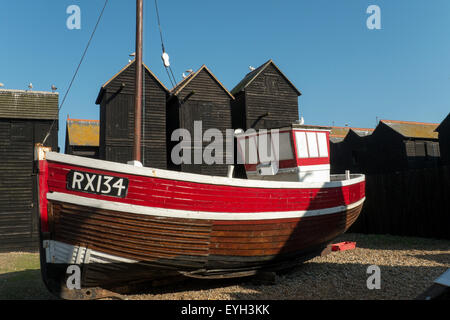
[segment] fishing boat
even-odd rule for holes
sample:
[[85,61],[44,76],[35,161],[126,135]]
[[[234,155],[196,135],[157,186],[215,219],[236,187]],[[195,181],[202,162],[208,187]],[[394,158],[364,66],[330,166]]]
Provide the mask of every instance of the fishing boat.
[[[52,292],[65,298],[85,298],[102,296],[109,289],[136,281],[146,281],[179,275],[198,278],[217,278],[246,276],[262,270],[276,270],[290,266],[317,255],[335,238],[345,232],[358,217],[365,198],[365,180],[362,174],[330,175],[326,181],[319,181],[325,164],[304,166],[300,162],[315,159],[299,157],[303,152],[296,147],[301,144],[301,133],[324,133],[294,126],[286,132],[291,149],[283,153],[293,155],[293,159],[280,160],[281,176],[289,174],[308,181],[275,181],[280,177],[263,171],[260,175],[271,179],[243,179],[209,176],[148,168],[56,153],[38,147],[36,155],[39,168],[39,200],[41,235],[41,255],[44,281]],[[82,276],[80,289],[67,289],[68,267],[78,264]]]
[[[291,266],[317,255],[335,238],[345,232],[358,217],[365,199],[365,177],[361,174],[329,175],[329,130],[294,124],[275,131],[236,132],[236,139],[249,179],[210,176],[144,167],[140,166],[140,119],[136,118],[134,161],[125,164],[57,153],[41,145],[36,146],[37,190],[40,231],[40,250],[42,277],[48,289],[57,296],[68,299],[92,299],[106,296],[130,284],[177,276],[209,279],[248,276],[264,270],[277,270]],[[140,116],[142,60],[142,0],[137,0],[136,116]],[[266,160],[259,145],[265,136],[275,151]]]

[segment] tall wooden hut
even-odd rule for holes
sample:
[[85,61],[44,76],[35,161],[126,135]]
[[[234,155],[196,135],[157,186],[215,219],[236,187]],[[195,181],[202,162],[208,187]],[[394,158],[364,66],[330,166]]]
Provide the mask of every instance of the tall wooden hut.
[[450,165],[450,113],[449,113],[446,118],[442,121],[435,131],[438,132],[439,143],[441,159],[441,163],[444,165]]
[[232,105],[233,115],[233,128],[240,128],[245,130],[251,128],[259,129],[264,128],[268,129],[273,128],[278,128],[291,125],[299,119],[298,97],[302,94],[280,70],[271,59],[259,67],[247,74],[235,87],[231,92],[235,99]]
[[[101,87],[96,102],[100,107],[100,146],[99,153],[100,159],[117,162],[125,163],[133,159],[134,124],[135,76],[135,60],[133,60]],[[144,63],[142,124],[142,162],[144,166],[163,169],[167,169],[166,144],[166,102],[169,91]]]
[[74,155],[99,159],[99,134],[100,124],[99,120],[73,119],[68,118],[66,125],[65,154]]
[[[170,169],[180,171],[210,175],[227,176],[227,162],[232,164],[233,158],[233,150],[227,150],[225,141],[223,143],[222,154],[216,154],[215,156],[221,159],[222,164],[206,164],[202,159],[202,164],[194,164],[194,145],[199,142],[193,139],[197,139],[194,134],[194,121],[201,121],[202,125],[202,135],[208,129],[214,128],[220,130],[225,140],[227,129],[231,129],[231,108],[230,103],[234,98],[231,94],[204,64],[199,70],[189,75],[178,84],[171,91],[171,96],[168,102],[167,112],[168,146],[169,144],[168,159]],[[191,152],[191,164],[175,164],[171,158],[171,150],[180,142],[176,141],[170,141],[173,131],[180,128],[187,129],[190,134],[192,142],[191,145],[186,147],[183,152]],[[209,142],[202,141],[202,152]]]
[[52,126],[51,133],[44,145],[51,147],[53,151],[58,151],[58,93],[0,89],[0,157],[1,161],[0,168],[0,251],[19,251],[38,250],[38,218],[34,188],[36,189],[34,171],[34,147],[36,143],[42,143],[46,135]]

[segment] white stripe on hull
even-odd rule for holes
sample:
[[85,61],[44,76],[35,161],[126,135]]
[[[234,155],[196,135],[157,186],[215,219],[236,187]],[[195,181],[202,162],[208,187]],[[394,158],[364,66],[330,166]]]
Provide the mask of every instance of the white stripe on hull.
[[329,208],[313,210],[292,211],[270,212],[237,213],[221,212],[192,211],[142,206],[110,201],[95,199],[57,192],[47,193],[47,199],[77,205],[101,209],[138,214],[145,215],[165,217],[191,219],[214,220],[263,220],[307,217],[331,214],[336,213],[355,208],[363,203],[365,198],[346,206],[340,206]]
[[206,184],[258,188],[286,188],[290,189],[317,188],[332,188],[346,186],[356,184],[364,181],[365,177],[363,174],[353,175],[357,177],[348,180],[325,182],[305,182],[252,180],[212,176],[157,169],[145,167],[137,167],[130,165],[107,161],[57,153],[55,152],[46,152],[46,160],[58,162],[76,166],[80,166],[90,168],[127,174],[150,177]]

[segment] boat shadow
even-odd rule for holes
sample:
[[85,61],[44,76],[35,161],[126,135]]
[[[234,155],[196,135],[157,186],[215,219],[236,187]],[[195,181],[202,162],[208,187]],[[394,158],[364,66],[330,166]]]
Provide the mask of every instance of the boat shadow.
[[[350,233],[346,235],[347,241],[353,241],[357,243],[357,247],[369,249],[399,250],[405,250],[405,247],[414,248],[414,250],[435,251],[450,250],[450,240],[402,236],[399,236],[387,234],[370,234]],[[442,246],[436,246],[437,239]],[[429,258],[430,254],[425,256]]]
[[157,287],[151,286],[143,287],[139,290],[122,295],[122,299],[133,300],[171,299],[182,300],[228,299],[233,300],[408,300],[415,299],[432,285],[435,279],[447,270],[447,266],[408,266],[400,265],[401,261],[392,265],[380,265],[381,289],[369,289],[367,285],[369,275],[366,270],[372,263],[371,259],[367,258],[367,263],[340,263],[338,255],[343,253],[336,252],[331,259],[321,257],[285,270],[276,272],[273,281],[262,281],[258,275],[248,277],[210,280],[186,278],[182,281]]

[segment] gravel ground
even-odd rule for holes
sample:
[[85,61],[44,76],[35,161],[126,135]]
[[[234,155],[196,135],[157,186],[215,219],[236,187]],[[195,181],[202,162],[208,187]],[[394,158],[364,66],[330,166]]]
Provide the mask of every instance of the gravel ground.
[[[313,299],[317,300],[346,299],[361,299],[365,300],[380,299],[413,299],[428,288],[437,277],[450,268],[450,241],[434,240],[430,239],[352,234],[344,234],[333,242],[350,241],[357,241],[357,249],[332,253],[323,257],[317,257],[283,274],[277,274],[274,283],[269,285],[262,285],[252,277],[223,281],[209,281],[191,280],[178,284],[152,290],[152,294],[144,294],[124,296],[125,299],[202,300],[253,300],[257,299],[282,300]],[[367,279],[370,275],[366,271],[369,265],[378,265],[381,272],[381,288],[371,290],[367,289]]]
[[[335,252],[323,257],[317,257],[294,268],[287,272],[277,274],[271,284],[262,284],[261,280],[254,277],[222,280],[204,280],[190,279],[183,282],[150,289],[133,295],[124,295],[122,299],[139,300],[255,300],[263,299],[274,300],[287,300],[310,299],[320,300],[341,299],[413,299],[428,288],[437,277],[450,268],[450,241],[416,238],[373,235],[344,234],[333,242],[357,241],[357,249],[340,252]],[[20,268],[9,266],[12,257],[29,257],[30,254],[10,253],[0,255],[0,299],[47,299],[51,298],[40,280],[38,254],[31,254],[35,262],[25,263],[26,267]],[[368,290],[366,283],[369,276],[367,269],[369,265],[378,265],[381,271],[381,289]]]

